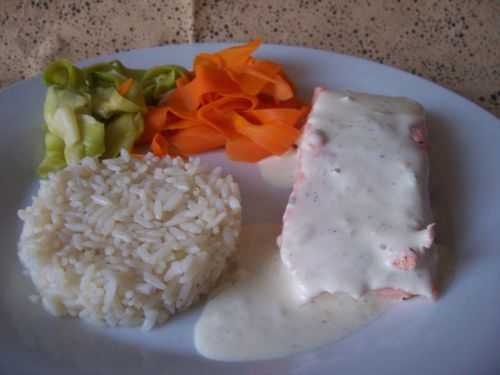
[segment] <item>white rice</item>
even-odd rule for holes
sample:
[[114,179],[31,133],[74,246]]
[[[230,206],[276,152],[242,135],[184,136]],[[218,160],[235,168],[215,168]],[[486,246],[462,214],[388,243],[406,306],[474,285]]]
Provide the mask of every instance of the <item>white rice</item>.
[[[25,222],[19,244],[19,256],[40,294],[42,306],[57,317],[65,315],[103,323],[110,326],[141,326],[146,330],[163,323],[172,315],[190,306],[211,289],[225,266],[227,258],[234,252],[240,229],[241,206],[238,186],[230,175],[222,177],[220,167],[208,172],[199,166],[199,159],[157,158],[150,153],[141,160],[132,158],[124,151],[119,158],[103,161],[87,158],[41,181],[41,186],[30,207],[19,211],[19,217]],[[34,302],[39,299],[32,296]]]

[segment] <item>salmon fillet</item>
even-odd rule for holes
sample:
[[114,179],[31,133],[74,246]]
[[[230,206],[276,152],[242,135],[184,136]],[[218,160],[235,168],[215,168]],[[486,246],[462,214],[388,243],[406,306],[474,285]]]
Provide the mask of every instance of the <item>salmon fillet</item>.
[[378,291],[385,296],[404,299],[417,295],[435,298],[436,292],[433,282],[437,255],[434,245],[435,229],[429,200],[428,185],[429,164],[427,153],[428,141],[424,110],[419,104],[409,99],[348,92],[334,92],[319,88],[315,92],[312,109],[299,144],[298,154],[299,166],[295,182],[283,218],[283,227],[280,243],[281,258],[296,280],[305,301],[325,292],[331,293],[342,292],[358,297],[370,291]]

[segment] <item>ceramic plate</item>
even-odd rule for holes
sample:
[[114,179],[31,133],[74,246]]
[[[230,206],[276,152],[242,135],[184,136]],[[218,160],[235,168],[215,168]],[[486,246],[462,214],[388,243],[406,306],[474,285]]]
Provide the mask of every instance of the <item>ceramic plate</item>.
[[[305,99],[310,99],[314,86],[321,85],[334,89],[343,88],[380,94],[409,97],[423,104],[428,113],[432,147],[432,199],[441,231],[439,235],[453,257],[441,298],[435,303],[419,300],[402,303],[371,324],[337,343],[284,358],[263,361],[232,363],[212,361],[198,355],[193,344],[193,328],[200,311],[200,306],[171,320],[163,327],[146,333],[136,329],[113,329],[99,328],[76,320],[53,318],[27,298],[34,292],[32,284],[21,272],[16,245],[21,228],[16,213],[18,209],[27,205],[38,184],[35,169],[42,156],[42,105],[46,91],[39,78],[19,83],[0,92],[0,206],[2,210],[0,218],[0,374],[24,374],[135,374],[201,373],[206,374],[348,374],[500,374],[500,198],[500,121],[471,102],[439,86],[396,69],[359,59],[311,49],[265,45],[258,52],[257,56],[281,62]],[[229,162],[220,151],[202,157],[208,164],[221,164],[237,178],[242,188],[244,223],[279,223],[289,192],[285,189],[274,189],[263,183],[254,165]],[[133,51],[84,62],[82,66],[115,57],[130,67],[147,67],[155,64],[172,63],[190,66],[194,56],[201,51],[213,51],[227,46],[222,44],[199,44],[170,46]],[[244,202],[265,202],[266,210],[258,205]]]

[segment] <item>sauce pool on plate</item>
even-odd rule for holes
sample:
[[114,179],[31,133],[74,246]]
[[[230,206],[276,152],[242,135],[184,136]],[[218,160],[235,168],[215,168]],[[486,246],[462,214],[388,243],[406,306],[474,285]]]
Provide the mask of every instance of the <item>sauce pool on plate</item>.
[[195,346],[202,355],[212,359],[229,361],[267,359],[315,348],[327,343],[332,343],[348,335],[379,315],[394,302],[370,294],[357,301],[345,294],[331,295],[321,295],[309,303],[303,304],[297,294],[297,288],[289,272],[281,261],[276,241],[280,229],[278,225],[259,224],[244,226],[241,239],[241,248],[237,256],[238,269],[215,294],[206,305],[195,328]]
[[263,180],[273,187],[282,188],[291,188],[294,182],[297,170],[297,153],[295,149],[279,156],[271,156],[258,162],[258,166],[260,174]]

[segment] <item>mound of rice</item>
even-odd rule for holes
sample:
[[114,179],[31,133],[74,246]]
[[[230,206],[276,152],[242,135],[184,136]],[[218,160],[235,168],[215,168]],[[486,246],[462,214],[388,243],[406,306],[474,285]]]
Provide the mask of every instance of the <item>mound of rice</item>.
[[200,166],[199,159],[158,158],[149,153],[143,160],[133,158],[123,151],[119,158],[101,161],[87,158],[41,181],[41,186],[31,206],[18,212],[24,224],[19,245],[19,256],[37,288],[44,306],[49,312],[57,316],[66,315],[113,326],[141,326],[146,330],[163,323],[176,312],[186,309],[212,288],[225,266],[227,258],[234,252],[239,234],[241,211],[239,188],[230,175],[222,177],[220,166],[209,172]]

